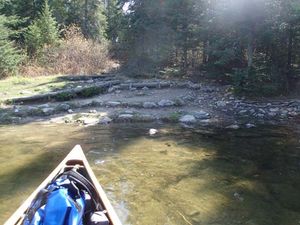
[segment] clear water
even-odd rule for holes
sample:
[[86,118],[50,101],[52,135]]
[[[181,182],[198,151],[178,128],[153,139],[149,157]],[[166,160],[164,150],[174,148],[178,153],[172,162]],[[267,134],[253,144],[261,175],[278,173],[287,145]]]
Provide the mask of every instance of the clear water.
[[[202,135],[199,130],[185,130],[176,126],[153,124],[130,124],[88,127],[81,127],[58,125],[26,124],[28,125],[4,126],[0,127],[0,223],[4,222],[19,205],[64,157],[75,144],[81,144],[95,173],[124,224],[135,224],[148,225],[152,224],[175,225],[193,224],[206,225],[300,225],[300,153],[299,132],[285,127],[263,127],[233,132],[219,131],[214,135]],[[159,134],[155,136],[148,136],[149,127],[159,129]]]

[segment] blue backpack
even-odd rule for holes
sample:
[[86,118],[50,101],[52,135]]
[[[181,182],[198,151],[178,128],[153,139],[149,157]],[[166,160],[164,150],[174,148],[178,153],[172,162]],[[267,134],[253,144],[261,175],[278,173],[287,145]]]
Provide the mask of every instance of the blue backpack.
[[[71,170],[64,173],[58,177],[50,184],[38,194],[28,210],[24,219],[23,225],[79,225],[88,224],[87,222],[93,212],[102,211],[102,207],[93,200],[96,196],[94,187],[88,180],[79,173],[74,170]],[[107,219],[107,223],[102,224],[109,224]]]

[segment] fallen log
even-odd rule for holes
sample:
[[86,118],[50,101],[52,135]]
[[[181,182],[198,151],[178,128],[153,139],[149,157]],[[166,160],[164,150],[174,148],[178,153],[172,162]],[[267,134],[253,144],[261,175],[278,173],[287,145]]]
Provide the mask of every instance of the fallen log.
[[106,92],[108,88],[112,87],[111,86],[120,84],[120,80],[114,80],[116,81],[111,81],[103,82],[96,84],[85,86],[86,87],[75,88],[67,90],[63,90],[54,92],[50,92],[45,94],[40,94],[31,96],[14,98],[9,99],[5,100],[6,105],[7,104],[22,104],[39,102],[50,101],[65,101],[70,100],[77,97],[78,98],[83,98],[92,97],[92,96]]
[[148,82],[150,83],[126,83],[120,84],[120,89],[125,89],[136,88],[138,89],[146,87],[149,88],[162,88],[171,87],[172,85],[172,83],[170,82],[150,82],[152,83]]

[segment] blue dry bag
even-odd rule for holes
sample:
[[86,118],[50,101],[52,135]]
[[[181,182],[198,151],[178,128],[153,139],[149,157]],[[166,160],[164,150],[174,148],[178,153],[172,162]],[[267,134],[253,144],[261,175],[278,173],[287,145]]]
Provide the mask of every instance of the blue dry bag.
[[80,174],[75,171],[71,170],[60,176],[52,183],[42,190],[37,196],[26,214],[23,225],[83,225],[87,214],[89,214],[93,211],[99,210],[100,206],[91,200],[93,193],[95,190],[87,180]]

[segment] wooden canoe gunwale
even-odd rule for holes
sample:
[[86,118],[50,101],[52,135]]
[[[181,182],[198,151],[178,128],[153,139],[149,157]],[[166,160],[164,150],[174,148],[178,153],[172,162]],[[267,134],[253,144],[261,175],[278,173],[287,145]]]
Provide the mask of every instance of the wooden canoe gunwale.
[[80,145],[76,145],[71,151],[65,158],[37,188],[33,192],[22,204],[4,224],[5,225],[16,225],[21,224],[24,214],[38,193],[44,188],[65,168],[71,166],[78,165],[83,166],[87,173],[91,181],[95,187],[98,194],[101,202],[103,206],[107,213],[107,215],[111,225],[122,225],[119,219],[105,193],[103,189],[99,183],[88,162],[84,154]]

